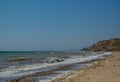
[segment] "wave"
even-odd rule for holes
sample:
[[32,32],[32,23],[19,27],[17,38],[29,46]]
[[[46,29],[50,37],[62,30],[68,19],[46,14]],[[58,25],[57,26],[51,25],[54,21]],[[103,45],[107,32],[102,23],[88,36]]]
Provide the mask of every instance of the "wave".
[[[101,53],[96,55],[92,55],[83,57],[79,56],[73,56],[70,58],[58,59],[60,58],[55,57],[51,58],[53,57],[49,57],[45,60],[48,62],[39,63],[35,63],[30,65],[18,66],[12,66],[6,69],[2,69],[0,72],[0,79],[3,80],[1,79],[9,80],[9,79],[23,76],[33,74],[37,72],[48,71],[52,70],[53,71],[57,71],[58,69],[58,72],[61,68],[59,67],[62,67],[63,70],[63,67],[61,66],[67,66],[68,68],[70,64],[71,65],[82,62],[90,61],[96,59],[101,59],[105,57],[105,56],[109,56],[111,53],[112,52],[108,52],[106,53]],[[64,71],[63,73],[65,73]],[[54,61],[56,62],[53,62]],[[81,67],[81,64],[80,65]]]

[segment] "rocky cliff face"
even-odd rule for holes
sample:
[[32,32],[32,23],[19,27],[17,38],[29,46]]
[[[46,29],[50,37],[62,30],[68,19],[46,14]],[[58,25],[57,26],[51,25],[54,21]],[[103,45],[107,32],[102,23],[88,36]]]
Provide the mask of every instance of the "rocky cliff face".
[[87,48],[85,48],[82,50],[89,51],[120,51],[120,39],[109,39],[111,40],[106,40],[100,41],[93,45]]

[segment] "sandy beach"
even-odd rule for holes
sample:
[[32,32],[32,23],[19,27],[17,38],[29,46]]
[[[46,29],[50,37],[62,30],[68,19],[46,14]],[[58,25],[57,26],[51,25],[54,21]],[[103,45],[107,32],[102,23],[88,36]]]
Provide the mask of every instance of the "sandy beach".
[[95,60],[94,65],[91,66],[86,68],[76,70],[70,73],[64,75],[60,77],[53,81],[54,82],[120,82],[120,52],[113,52],[112,56],[109,57],[105,59],[96,61]]

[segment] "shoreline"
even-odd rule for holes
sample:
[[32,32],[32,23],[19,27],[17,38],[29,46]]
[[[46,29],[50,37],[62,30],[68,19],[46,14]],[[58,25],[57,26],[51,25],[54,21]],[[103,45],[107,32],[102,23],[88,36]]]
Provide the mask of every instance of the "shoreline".
[[98,60],[94,61],[94,65],[80,69],[78,69],[69,73],[65,74],[64,75],[53,80],[52,82],[120,82],[120,78],[119,80],[120,76],[120,52],[113,52],[111,56],[109,57],[104,58],[106,59]]
[[[6,81],[9,82],[70,82],[68,81],[73,82],[71,81],[69,81],[80,74],[82,74],[84,69],[87,69],[94,66],[92,65],[95,64],[95,65],[99,62],[97,61],[104,60],[106,59],[104,58],[108,58],[110,56],[111,52],[106,52],[104,53],[101,54],[101,53],[97,55],[93,55],[92,57],[92,55],[84,58],[82,58],[82,61],[80,58],[76,58],[73,63],[70,58],[70,62],[68,64],[68,61],[66,62],[67,64],[56,66],[58,67],[49,68],[49,70],[37,71],[33,73],[25,75],[18,77],[12,79],[12,78]],[[47,80],[48,77],[45,77],[45,76],[49,75],[47,76],[52,75],[55,77],[52,78]],[[73,67],[74,68],[76,65],[77,67],[76,69],[75,67],[74,71],[72,68],[71,72],[70,69]],[[41,78],[41,77],[46,78],[46,80]],[[56,75],[57,73],[57,76],[55,76],[53,75]],[[78,67],[80,66],[81,66],[83,67]],[[62,63],[64,62],[59,62]],[[63,74],[61,73],[64,72]],[[68,78],[63,78],[66,77]],[[74,82],[74,79],[73,81]]]

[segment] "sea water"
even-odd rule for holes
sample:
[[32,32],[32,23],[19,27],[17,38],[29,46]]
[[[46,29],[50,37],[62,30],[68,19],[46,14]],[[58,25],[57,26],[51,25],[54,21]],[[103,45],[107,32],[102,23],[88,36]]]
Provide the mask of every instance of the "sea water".
[[101,59],[107,56],[112,54],[109,52],[92,52],[74,51],[3,51],[1,52],[0,53],[0,82],[6,82],[6,80],[8,80],[12,79],[26,75],[28,75],[32,74],[36,72],[44,71],[48,71],[52,69],[54,69],[58,67],[67,65],[72,64],[73,64],[69,69],[60,71],[56,71],[56,74],[47,75],[47,74],[43,76],[38,76],[37,78],[41,80],[40,82],[46,82],[50,81],[58,76],[71,71],[81,67],[84,67],[89,65],[92,63],[79,63],[82,62],[88,61],[96,59]]

